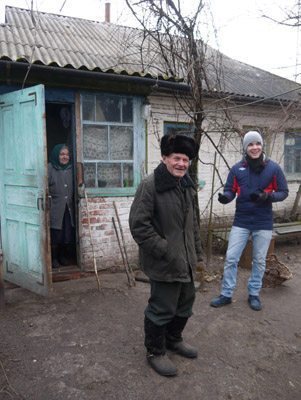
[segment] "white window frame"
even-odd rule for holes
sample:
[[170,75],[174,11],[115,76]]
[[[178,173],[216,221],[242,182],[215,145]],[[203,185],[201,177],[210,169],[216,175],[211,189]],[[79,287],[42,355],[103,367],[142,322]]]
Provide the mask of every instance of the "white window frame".
[[[115,96],[121,98],[131,98],[133,102],[133,123],[117,123],[108,121],[102,122],[86,120],[83,119],[83,105],[82,100],[84,95],[89,95],[96,96],[100,94],[104,96],[104,93],[94,92],[84,92],[80,94],[81,116],[81,123],[82,141],[81,146],[82,152],[81,156],[83,164],[83,170],[85,167],[85,163],[102,162],[111,163],[111,160],[85,160],[83,152],[84,130],[84,126],[90,125],[103,126],[133,126],[133,186],[129,187],[86,187],[86,193],[96,196],[125,196],[134,195],[141,180],[141,172],[144,168],[145,158],[145,132],[144,121],[142,117],[142,112],[143,98],[138,96],[133,96],[118,94],[107,93],[110,97]],[[120,163],[120,160],[114,160],[112,163]]]
[[[288,179],[295,179],[299,181],[301,181],[301,169],[300,171],[296,171],[296,166],[294,162],[294,160],[288,160],[288,152],[290,148],[293,148],[293,151],[300,150],[300,154],[301,152],[301,129],[296,130],[294,129],[295,130],[290,130],[286,132],[285,131],[284,142],[284,171]],[[287,168],[288,163],[288,161],[290,166],[291,166],[293,170]],[[295,140],[296,136],[298,136],[298,142],[300,143],[296,143]]]

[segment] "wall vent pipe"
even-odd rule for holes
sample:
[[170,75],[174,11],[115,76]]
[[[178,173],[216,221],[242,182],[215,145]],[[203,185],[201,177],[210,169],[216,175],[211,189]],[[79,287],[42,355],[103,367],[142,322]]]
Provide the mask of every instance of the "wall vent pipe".
[[106,3],[105,4],[105,22],[110,23],[110,8],[111,4],[108,2]]

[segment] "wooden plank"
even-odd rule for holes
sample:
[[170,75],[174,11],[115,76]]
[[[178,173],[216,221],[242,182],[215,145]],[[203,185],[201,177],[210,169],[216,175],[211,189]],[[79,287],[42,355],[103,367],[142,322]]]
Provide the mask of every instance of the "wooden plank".
[[52,280],[54,283],[63,281],[72,280],[88,277],[94,275],[94,272],[83,272],[77,269],[73,269],[64,271],[62,270],[53,272],[52,275]]
[[[301,234],[301,223],[298,221],[294,222],[286,223],[280,223],[274,224],[273,235],[277,239],[277,235],[282,236],[287,235],[289,236],[295,234]],[[219,228],[213,230],[213,235],[218,238],[228,242],[229,236],[231,229],[232,228]]]
[[301,222],[299,221],[293,221],[295,222],[279,223],[275,223],[273,224],[274,228],[280,227],[293,226],[297,225],[301,225]]
[[291,226],[281,227],[277,227],[275,230],[275,231],[278,235],[282,235],[296,233],[301,233],[301,224],[299,225]]

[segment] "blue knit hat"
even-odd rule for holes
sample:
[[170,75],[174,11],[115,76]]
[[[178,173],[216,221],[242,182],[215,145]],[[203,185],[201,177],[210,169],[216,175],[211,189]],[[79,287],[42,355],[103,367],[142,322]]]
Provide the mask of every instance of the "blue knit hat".
[[263,147],[263,141],[262,137],[259,132],[255,131],[248,131],[245,135],[243,139],[243,149],[245,153],[247,150],[248,145],[253,142],[259,142]]

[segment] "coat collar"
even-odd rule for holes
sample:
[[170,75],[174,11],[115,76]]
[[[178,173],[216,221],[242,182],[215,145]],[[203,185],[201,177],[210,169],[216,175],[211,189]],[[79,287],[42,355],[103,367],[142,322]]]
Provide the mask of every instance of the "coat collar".
[[178,179],[172,175],[171,175],[167,169],[165,164],[161,162],[158,166],[154,171],[154,174],[155,188],[157,192],[162,192],[173,189],[179,185],[180,185],[180,187],[184,189],[190,187],[194,188],[194,184],[187,172],[182,179]]

